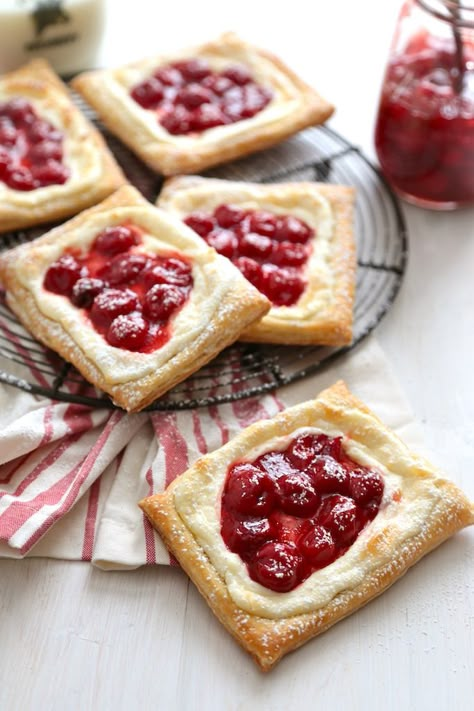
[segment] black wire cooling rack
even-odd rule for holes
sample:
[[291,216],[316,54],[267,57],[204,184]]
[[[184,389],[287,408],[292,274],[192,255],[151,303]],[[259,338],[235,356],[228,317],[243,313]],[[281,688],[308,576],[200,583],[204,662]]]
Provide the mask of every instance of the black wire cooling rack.
[[[272,149],[210,171],[206,175],[221,178],[265,183],[287,181],[319,181],[350,185],[357,189],[355,225],[357,248],[357,277],[353,345],[344,348],[275,346],[237,343],[224,351],[205,367],[149,406],[147,410],[167,410],[190,409],[206,405],[233,401],[270,391],[310,375],[333,359],[353,348],[373,330],[390,308],[400,287],[407,260],[407,230],[398,202],[379,172],[359,149],[329,127],[310,128]],[[115,407],[108,397],[88,384],[75,369],[29,335],[5,305],[4,294],[0,292],[0,381],[29,392],[64,401],[111,408]],[[163,181],[150,171],[119,142],[98,124],[129,180],[150,200],[155,200]],[[0,251],[28,241],[45,232],[44,228],[13,232],[1,237]],[[77,99],[80,108],[95,121],[90,109]]]

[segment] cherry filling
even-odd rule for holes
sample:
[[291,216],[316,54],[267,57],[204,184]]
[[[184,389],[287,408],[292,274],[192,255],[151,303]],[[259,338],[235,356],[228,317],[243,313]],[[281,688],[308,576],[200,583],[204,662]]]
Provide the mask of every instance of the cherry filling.
[[16,98],[0,104],[0,180],[13,190],[27,191],[55,184],[65,184],[71,172],[63,163],[63,134],[46,120],[39,118],[31,104],[24,99]]
[[159,122],[172,135],[181,135],[197,132],[251,118],[267,106],[273,95],[271,90],[256,83],[247,68],[242,65],[233,65],[219,72],[213,71],[205,60],[196,58],[181,61],[158,68],[151,77],[134,86],[130,92],[132,97],[142,108],[155,111]]
[[314,234],[314,230],[302,220],[290,215],[279,215],[263,210],[245,210],[232,205],[222,204],[217,207],[212,214],[201,211],[192,212],[184,221],[211,246],[224,256],[232,260],[244,276],[276,306],[290,306],[296,303],[305,289],[307,282],[303,274],[303,269],[311,253],[310,241]]
[[396,56],[388,66],[379,108],[375,139],[377,152],[383,171],[393,186],[405,196],[426,205],[466,205],[474,202],[474,51],[474,42],[466,41],[463,45],[465,66],[464,83],[460,92],[455,89],[459,63],[454,44],[438,42],[422,33],[410,41],[403,56]]
[[221,533],[226,546],[244,561],[251,579],[276,592],[287,592],[294,589],[315,571],[328,565],[344,554],[355,541],[366,525],[377,516],[384,492],[383,478],[377,471],[363,466],[350,459],[343,449],[341,437],[332,438],[325,435],[307,433],[294,438],[284,451],[269,451],[252,462],[238,462],[229,468],[222,496],[221,515]]
[[107,228],[98,234],[86,254],[70,251],[52,263],[46,272],[43,284],[45,289],[68,298],[74,306],[83,310],[97,332],[101,334],[111,346],[131,351],[150,352],[164,345],[171,335],[170,321],[184,305],[188,298],[193,285],[192,267],[181,255],[163,256],[142,252],[137,249],[142,242],[142,233],[138,227],[130,225],[120,225]]

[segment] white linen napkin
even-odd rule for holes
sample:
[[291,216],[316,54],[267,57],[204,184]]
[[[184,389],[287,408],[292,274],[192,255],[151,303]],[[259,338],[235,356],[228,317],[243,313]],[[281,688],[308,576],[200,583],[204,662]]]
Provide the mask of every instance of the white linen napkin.
[[130,569],[146,564],[168,564],[172,562],[161,541],[137,505],[138,500],[153,492],[161,491],[200,456],[220,446],[247,425],[263,417],[270,417],[285,407],[315,397],[319,391],[342,378],[356,395],[368,404],[385,423],[394,429],[406,443],[421,451],[420,431],[394,378],[387,360],[375,338],[371,336],[358,347],[316,374],[271,394],[189,411],[143,413],[135,415],[78,405],[57,403],[0,384],[0,556],[13,557],[36,556],[89,561],[103,569]]

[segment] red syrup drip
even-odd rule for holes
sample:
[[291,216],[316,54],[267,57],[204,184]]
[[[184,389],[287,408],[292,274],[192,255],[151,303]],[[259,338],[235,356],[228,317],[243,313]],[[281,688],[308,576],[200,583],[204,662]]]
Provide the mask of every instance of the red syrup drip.
[[181,135],[199,133],[208,129],[234,123],[254,116],[265,108],[272,99],[273,91],[256,83],[249,71],[244,65],[233,65],[220,72],[213,71],[204,59],[188,59],[158,68],[152,75],[132,88],[130,95],[142,108],[156,112],[159,123],[172,135]]
[[28,191],[47,186],[65,184],[71,172],[63,163],[63,133],[47,121],[39,118],[31,104],[22,98],[17,98],[0,104],[0,180],[13,190]]
[[74,306],[84,311],[93,327],[112,346],[126,350],[149,353],[163,346],[171,336],[171,320],[185,304],[193,287],[192,266],[180,255],[158,256],[142,252],[135,249],[143,242],[140,229],[130,224],[107,228],[96,236],[89,252],[82,254],[77,249],[67,252],[52,264],[46,272],[43,285],[45,289],[68,298]]
[[232,260],[244,276],[276,306],[290,306],[296,303],[305,289],[307,282],[303,274],[303,269],[311,253],[310,241],[314,234],[314,230],[302,220],[290,215],[279,215],[261,210],[257,211],[245,210],[223,203],[217,207],[212,214],[199,211],[190,214],[184,221],[211,246],[224,256]]
[[471,71],[466,71],[462,88],[458,87],[459,79],[454,47],[434,39],[423,33],[412,40],[403,56],[396,56],[388,66],[381,97],[375,136],[376,149],[382,169],[390,183],[407,199],[426,206],[444,205],[453,207],[474,203],[474,70],[474,44],[464,42],[464,58]]
[[351,460],[345,452],[340,437],[332,438],[322,434],[302,434],[291,441],[284,451],[268,451],[252,462],[237,462],[229,468],[223,491],[221,510],[221,534],[227,547],[244,561],[251,579],[276,592],[287,592],[294,589],[314,572],[332,563],[349,549],[364,528],[377,514],[383,497],[384,487],[382,476],[373,469],[365,467]]

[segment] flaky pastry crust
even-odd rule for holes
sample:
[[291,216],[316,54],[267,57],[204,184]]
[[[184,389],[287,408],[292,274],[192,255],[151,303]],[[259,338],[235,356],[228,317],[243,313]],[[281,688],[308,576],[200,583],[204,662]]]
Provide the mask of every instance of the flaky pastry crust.
[[71,171],[71,175],[64,185],[52,185],[25,192],[13,190],[0,181],[0,233],[57,220],[74,214],[101,201],[127,181],[107,147],[101,135],[71,102],[67,89],[45,60],[36,59],[19,69],[0,77],[0,103],[19,96],[30,101],[40,117],[45,118],[64,133],[64,161]]
[[[130,412],[139,411],[194,372],[234,341],[245,327],[268,310],[270,303],[243,278],[239,271],[213,250],[203,245],[194,232],[177,220],[151,205],[132,186],[124,186],[102,203],[88,210],[36,240],[3,254],[0,259],[0,277],[7,292],[7,303],[33,335],[74,365],[87,380],[109,394],[116,404]],[[64,297],[46,292],[42,287],[45,271],[68,248],[86,248],[105,226],[120,224],[124,221],[135,223],[159,241],[156,254],[182,254],[192,261],[194,284],[189,301],[173,321],[172,337],[164,346],[151,353],[135,353],[108,345],[81,313]]]
[[353,226],[355,190],[350,187],[320,183],[286,183],[266,185],[201,178],[197,176],[182,176],[167,180],[156,202],[160,207],[183,219],[194,210],[212,211],[218,204],[229,203],[253,209],[262,209],[284,214],[292,214],[302,219],[315,229],[315,236],[312,240],[313,253],[304,270],[308,284],[302,296],[293,307],[272,307],[268,314],[245,330],[239,339],[244,341],[300,345],[316,344],[338,346],[350,344],[352,340],[353,310],[355,288],[356,254]]
[[[105,124],[146,163],[153,169],[165,175],[192,173],[271,146],[306,127],[323,123],[333,112],[333,107],[306,84],[276,56],[241,40],[233,33],[226,33],[216,40],[197,47],[187,48],[179,52],[150,58],[113,70],[94,71],[80,75],[73,80],[72,85],[95,109]],[[274,97],[267,107],[252,118],[207,130],[197,136],[173,136],[159,125],[153,113],[141,108],[128,94],[133,85],[147,78],[158,66],[189,57],[203,57],[219,69],[226,64],[241,63],[249,66],[256,80],[274,91]]]
[[[170,550],[196,585],[217,617],[264,671],[269,670],[281,657],[327,629],[383,592],[421,558],[457,531],[474,522],[474,507],[454,484],[441,478],[433,466],[411,453],[395,435],[362,403],[351,394],[341,381],[320,394],[316,400],[290,408],[271,420],[256,422],[223,447],[199,460],[164,492],[144,499],[140,505]],[[215,504],[216,516],[220,517],[220,498],[227,469],[234,460],[242,461],[257,448],[264,449],[266,442],[286,438],[299,429],[312,426],[342,432],[346,441],[368,452],[378,464],[400,478],[400,489],[396,498],[386,509],[392,513],[384,518],[381,510],[361,535],[358,553],[360,565],[364,566],[362,575],[354,573],[353,584],[344,584],[325,600],[309,608],[308,586],[303,597],[305,612],[289,614],[273,611],[270,603],[268,613],[253,613],[247,604],[236,604],[232,590],[232,570],[219,570],[209,537],[202,538],[190,527],[195,525],[190,510],[198,517],[209,503],[203,499],[202,492],[213,478],[220,481],[211,489],[217,493]],[[405,496],[412,499],[411,506],[426,505],[425,515],[411,528],[410,535],[400,539],[398,529],[404,515],[400,507]],[[318,591],[318,576],[337,570],[338,561],[315,573],[299,587],[310,585]],[[193,491],[194,505],[183,503],[183,494]],[[280,595],[285,599],[298,591],[288,593],[273,593],[269,596],[273,602]],[[260,587],[248,579],[249,586]],[[350,554],[350,550],[340,560]]]

